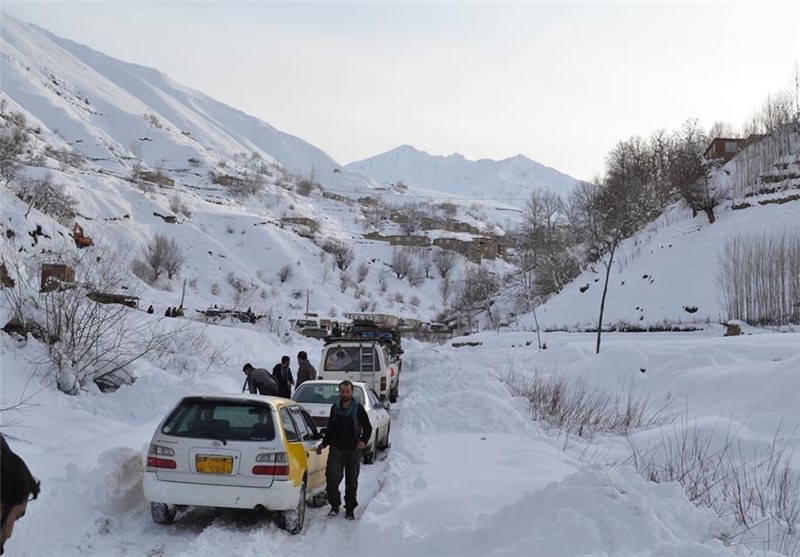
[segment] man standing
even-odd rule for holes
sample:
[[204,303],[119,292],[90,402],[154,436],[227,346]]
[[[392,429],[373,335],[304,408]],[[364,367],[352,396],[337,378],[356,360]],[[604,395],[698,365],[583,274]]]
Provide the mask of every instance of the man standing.
[[317,375],[316,368],[308,361],[308,357],[306,351],[300,351],[297,356],[298,364],[296,388],[299,388],[302,383],[309,380],[315,380]]
[[353,398],[353,385],[348,379],[339,383],[339,399],[332,406],[326,431],[323,440],[316,450],[319,455],[326,446],[330,446],[326,468],[327,498],[331,508],[327,516],[338,516],[342,497],[339,490],[343,475],[345,479],[345,517],[349,520],[354,520],[354,509],[358,506],[357,499],[358,478],[362,456],[360,451],[365,449],[372,432],[372,428],[366,411],[360,403]]
[[246,386],[251,394],[257,394],[275,396],[278,394],[278,384],[274,377],[266,370],[262,368],[254,368],[250,363],[246,363],[243,368],[243,371],[247,377],[243,389],[243,393]]
[[285,398],[291,398],[291,388],[294,383],[294,379],[290,367],[290,358],[288,355],[284,355],[281,360],[281,363],[277,364],[273,367],[272,374],[278,384],[278,396]]
[[0,554],[4,553],[4,544],[12,535],[15,522],[24,516],[29,501],[36,499],[40,491],[40,482],[34,478],[24,461],[10,449],[4,437],[0,434],[0,513],[2,517],[0,523]]

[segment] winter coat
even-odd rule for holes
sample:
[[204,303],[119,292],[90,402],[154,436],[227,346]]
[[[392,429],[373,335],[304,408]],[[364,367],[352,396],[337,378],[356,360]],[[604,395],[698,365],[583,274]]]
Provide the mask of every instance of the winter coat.
[[290,367],[284,368],[282,364],[278,363],[273,368],[272,375],[276,380],[278,384],[278,396],[285,398],[291,398],[291,384],[294,383],[294,378],[292,373]]
[[335,447],[342,450],[355,450],[357,446],[358,441],[362,441],[366,445],[368,443],[372,433],[372,427],[365,409],[359,402],[353,399],[352,404],[358,405],[356,416],[343,417],[337,414],[336,406],[332,405],[326,431],[321,445]]
[[297,379],[295,387],[299,388],[302,383],[309,380],[315,380],[317,375],[316,369],[314,367],[308,360],[301,360],[297,372]]
[[262,368],[255,368],[250,371],[248,378],[249,393],[256,394],[276,396],[278,393],[278,384],[274,377],[266,370]]

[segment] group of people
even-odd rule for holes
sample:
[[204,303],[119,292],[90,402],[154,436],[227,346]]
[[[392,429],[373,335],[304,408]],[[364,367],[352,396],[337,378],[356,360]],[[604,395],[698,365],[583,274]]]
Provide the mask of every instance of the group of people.
[[258,394],[291,398],[292,387],[297,388],[306,381],[316,379],[317,371],[308,359],[306,351],[300,351],[297,355],[297,377],[296,382],[290,367],[291,359],[288,355],[284,355],[279,363],[274,366],[271,373],[262,368],[256,368],[250,363],[244,364],[243,371],[246,377],[242,392],[246,390],[253,394]]
[[[357,506],[357,492],[362,452],[366,448],[372,433],[372,427],[365,409],[353,396],[353,383],[346,379],[339,384],[339,398],[331,407],[328,424],[321,442],[317,449],[318,454],[329,447],[326,469],[326,486],[327,498],[330,508],[329,517],[339,516],[341,503],[340,483],[345,479],[345,517],[349,520],[354,520],[354,511]],[[291,360],[289,356],[283,356],[280,363],[275,365],[271,373],[262,368],[255,368],[249,363],[244,365],[243,371],[247,377],[243,389],[243,393],[247,388],[251,394],[269,395],[290,398],[293,385],[296,389],[304,382],[316,379],[316,368],[309,362],[306,351],[300,351],[297,356],[298,366],[296,384],[290,366]]]
[[4,551],[4,544],[12,535],[15,523],[24,516],[27,509],[28,502],[37,498],[40,492],[40,482],[34,478],[24,461],[15,453],[10,448],[4,436],[0,435],[0,516],[0,556]]

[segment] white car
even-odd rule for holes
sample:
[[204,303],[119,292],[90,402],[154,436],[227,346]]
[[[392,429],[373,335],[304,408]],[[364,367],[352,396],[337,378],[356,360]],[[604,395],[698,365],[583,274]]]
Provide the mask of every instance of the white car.
[[[389,446],[390,423],[389,402],[379,400],[377,393],[364,382],[353,381],[353,398],[364,406],[372,427],[372,434],[363,457],[365,465],[374,462],[379,450],[386,450]],[[300,404],[308,411],[317,427],[322,431],[326,429],[330,415],[331,407],[339,397],[339,381],[329,380],[315,380],[305,382],[295,390],[292,399]]]
[[337,338],[333,337],[327,339],[322,352],[320,365],[318,369],[318,378],[336,381],[348,380],[364,382],[378,394],[379,400],[389,399],[390,402],[396,402],[399,389],[399,366],[387,347],[381,340],[345,337]]
[[175,519],[176,511],[189,506],[199,506],[278,511],[279,526],[296,535],[303,527],[307,498],[319,503],[324,494],[328,449],[319,454],[315,450],[322,438],[308,412],[290,399],[247,394],[234,395],[185,396],[159,425],[151,440],[143,482],[145,496],[151,503],[152,518],[156,523],[169,524]]

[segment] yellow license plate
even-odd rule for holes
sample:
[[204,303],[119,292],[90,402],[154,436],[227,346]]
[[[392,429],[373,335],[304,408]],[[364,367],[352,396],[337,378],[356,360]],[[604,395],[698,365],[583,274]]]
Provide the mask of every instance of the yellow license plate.
[[200,473],[225,474],[231,474],[233,470],[233,457],[213,456],[196,455],[196,470]]

